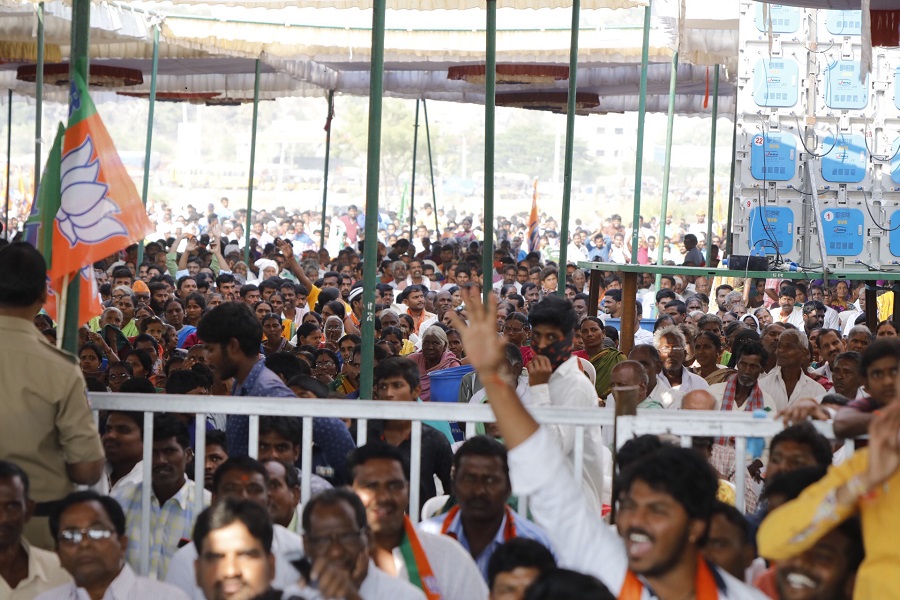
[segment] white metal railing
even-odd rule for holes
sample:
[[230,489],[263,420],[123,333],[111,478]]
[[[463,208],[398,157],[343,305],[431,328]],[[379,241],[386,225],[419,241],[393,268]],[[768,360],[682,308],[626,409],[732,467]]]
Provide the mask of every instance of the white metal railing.
[[[474,435],[476,423],[496,421],[489,405],[446,403],[408,403],[354,400],[259,398],[220,396],[148,395],[137,394],[94,393],[89,396],[93,410],[122,410],[144,412],[143,481],[151,482],[153,426],[153,413],[165,412],[196,414],[194,481],[203,488],[207,414],[216,413],[249,416],[249,455],[255,458],[258,453],[259,416],[288,416],[302,418],[301,483],[301,502],[305,503],[311,495],[313,418],[357,419],[357,446],[366,443],[368,419],[407,420],[412,421],[411,442],[409,516],[415,523],[419,518],[419,490],[421,459],[422,421],[439,420],[465,424],[466,439]],[[575,426],[574,475],[580,481],[584,457],[584,434],[587,427],[612,428],[615,422],[619,447],[634,436],[644,434],[672,434],[680,437],[683,445],[689,445],[693,436],[736,438],[736,465],[743,464],[748,437],[771,438],[785,427],[782,423],[771,418],[755,419],[750,414],[697,411],[639,410],[637,416],[621,416],[616,421],[613,411],[592,408],[530,407],[534,417],[543,424]],[[150,484],[142,487],[140,572],[145,575],[149,570]],[[737,508],[743,510],[746,469],[735,468]],[[830,423],[816,423],[817,428],[827,437],[833,438]],[[203,490],[199,490],[195,498],[197,514],[203,509]],[[520,510],[527,511],[527,498],[521,498]]]

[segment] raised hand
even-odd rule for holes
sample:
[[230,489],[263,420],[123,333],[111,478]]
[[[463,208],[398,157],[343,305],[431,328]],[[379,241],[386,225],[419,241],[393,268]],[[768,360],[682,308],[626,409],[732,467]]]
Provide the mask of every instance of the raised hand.
[[286,262],[294,259],[294,254],[292,244],[286,241],[279,238],[275,240],[275,244],[277,249],[281,252],[284,257]]
[[459,331],[469,361],[478,372],[480,377],[497,374],[506,361],[505,342],[503,338],[497,335],[496,328],[497,299],[492,295],[488,304],[484,306],[478,291],[469,290],[464,292],[464,298],[468,320],[468,326],[456,312],[452,313],[450,317],[453,327]]

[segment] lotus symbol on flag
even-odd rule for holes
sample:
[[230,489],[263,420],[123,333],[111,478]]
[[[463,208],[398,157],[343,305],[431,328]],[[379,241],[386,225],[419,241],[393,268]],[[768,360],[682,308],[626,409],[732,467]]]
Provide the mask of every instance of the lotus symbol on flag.
[[92,160],[94,148],[91,136],[87,135],[83,143],[63,156],[61,163],[61,203],[57,218],[59,230],[73,248],[79,243],[95,244],[116,236],[127,236],[128,233],[124,225],[112,215],[120,211],[116,204],[107,197],[108,186],[98,180],[101,165],[97,159]]

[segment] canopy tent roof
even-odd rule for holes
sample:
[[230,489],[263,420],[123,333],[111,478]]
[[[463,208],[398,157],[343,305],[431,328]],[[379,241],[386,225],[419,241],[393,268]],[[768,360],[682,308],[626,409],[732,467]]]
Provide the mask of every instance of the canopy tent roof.
[[[318,2],[275,11],[269,2],[194,3],[190,1],[148,5],[141,3],[92,5],[91,62],[142,70],[145,84],[121,91],[148,92],[153,25],[162,23],[158,85],[159,93],[221,92],[224,98],[251,100],[256,57],[262,58],[261,97],[326,95],[327,90],[365,96],[369,87],[370,12],[361,9],[313,8]],[[394,11],[388,16],[385,43],[385,96],[483,103],[484,84],[447,79],[450,66],[483,64],[485,12],[479,9],[448,11],[431,4],[431,12]],[[682,27],[681,62],[675,109],[682,114],[710,113],[711,74],[704,65],[725,64],[720,87],[720,112],[730,114],[733,110],[733,64],[737,55],[737,0],[691,0]],[[579,56],[578,93],[598,94],[599,104],[582,112],[604,113],[637,110],[642,34],[634,19],[618,19],[624,25],[606,26],[611,17],[627,13],[583,8]],[[507,10],[499,9],[497,38],[498,64],[568,66],[570,9]],[[678,39],[677,0],[657,0],[649,50],[648,111],[667,110],[671,56]],[[0,0],[0,38],[33,43],[35,27],[34,5],[28,0]],[[57,0],[45,4],[46,43],[59,45],[61,59],[67,59],[71,9]],[[567,91],[567,80],[525,84],[498,84],[497,93],[518,92],[541,95]],[[15,80],[16,62],[0,66],[0,86],[33,95],[33,84]],[[55,90],[44,88],[48,100],[65,99],[64,90]],[[165,6],[178,13],[160,17],[152,8],[164,13]],[[214,5],[219,18],[206,15]],[[707,10],[700,5],[717,6],[718,10]]]

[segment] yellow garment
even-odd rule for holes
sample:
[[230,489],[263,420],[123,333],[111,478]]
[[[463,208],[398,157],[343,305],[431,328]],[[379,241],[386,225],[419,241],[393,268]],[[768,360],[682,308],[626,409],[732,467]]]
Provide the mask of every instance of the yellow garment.
[[406,356],[415,352],[416,352],[416,348],[414,344],[408,339],[404,339],[401,348],[400,352],[400,356]]
[[876,306],[877,304],[879,322],[887,320],[892,318],[894,310],[893,306],[894,304],[894,295],[893,291],[888,291],[877,298]]
[[716,499],[719,501],[734,507],[736,503],[736,493],[734,488],[730,485],[728,481],[720,479],[718,482],[718,487]]
[[288,340],[292,339],[295,333],[295,329],[293,325],[293,321],[286,318],[282,320],[283,330],[282,334],[284,338]]
[[845,519],[859,513],[861,518],[865,552],[865,558],[858,571],[853,598],[857,600],[867,600],[879,598],[900,598],[900,578],[897,574],[900,566],[900,547],[896,543],[896,536],[900,529],[900,471],[896,472],[872,499],[860,499],[848,506],[838,505],[835,498],[836,491],[854,477],[864,474],[868,467],[869,450],[865,448],[858,451],[847,461],[840,465],[830,467],[824,478],[808,487],[798,498],[773,511],[761,524],[757,540],[760,555],[770,560],[782,560],[808,550],[822,537]]

